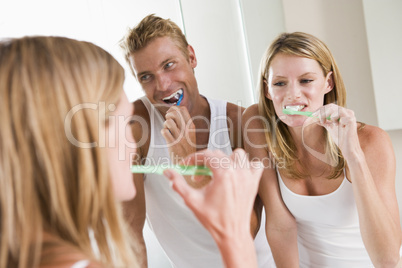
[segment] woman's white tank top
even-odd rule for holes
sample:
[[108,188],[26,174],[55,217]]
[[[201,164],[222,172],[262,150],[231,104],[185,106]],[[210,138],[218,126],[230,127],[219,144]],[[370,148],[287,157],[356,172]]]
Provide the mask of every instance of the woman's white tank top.
[[298,243],[300,263],[300,267],[319,268],[326,267],[343,268],[374,267],[371,262],[362,240],[359,223],[358,214],[353,192],[352,185],[345,176],[342,183],[335,191],[325,195],[315,196],[300,195],[293,192],[285,185],[278,171],[277,172],[281,194],[284,202],[289,210],[296,219],[298,231]]

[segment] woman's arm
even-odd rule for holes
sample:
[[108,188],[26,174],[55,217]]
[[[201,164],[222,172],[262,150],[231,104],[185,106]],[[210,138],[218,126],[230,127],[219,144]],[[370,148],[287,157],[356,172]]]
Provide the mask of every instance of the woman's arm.
[[[399,213],[395,190],[395,157],[391,142],[386,132],[376,127],[366,126],[359,131],[353,111],[334,105],[327,105],[321,111],[321,124],[328,130],[340,149],[347,163],[347,177],[351,180],[357,207],[362,237],[366,248],[375,267],[395,267],[400,258],[399,253],[402,240],[402,234],[400,226]],[[326,120],[327,115],[332,117],[331,121]]]
[[264,170],[261,179],[258,193],[262,201],[265,208],[266,218],[266,235],[274,257],[277,267],[298,267],[299,263],[297,243],[297,228],[295,220],[284,203],[281,197],[279,186],[275,169],[275,165],[267,151],[263,122],[263,118],[259,116],[257,105],[253,105],[244,112],[242,119],[243,141],[245,149],[251,160],[258,160],[262,162],[264,166]]
[[258,193],[264,205],[266,216],[266,235],[277,267],[299,267],[299,259],[297,243],[297,226],[294,218],[285,205],[282,200],[276,175],[274,171],[265,169],[260,184],[259,191]]

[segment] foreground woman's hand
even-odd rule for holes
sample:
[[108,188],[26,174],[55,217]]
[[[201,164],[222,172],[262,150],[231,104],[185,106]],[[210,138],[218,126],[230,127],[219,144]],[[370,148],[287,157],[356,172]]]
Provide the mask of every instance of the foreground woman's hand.
[[253,241],[250,232],[250,219],[259,183],[263,169],[260,162],[249,162],[246,153],[241,149],[237,149],[230,157],[219,151],[202,151],[192,155],[184,162],[189,165],[204,165],[211,169],[213,174],[211,182],[201,189],[195,189],[188,185],[182,176],[172,170],[167,170],[164,174],[171,180],[173,189],[181,195],[187,205],[193,212],[203,225],[211,234],[220,249],[224,263],[228,267],[257,267],[257,264]]

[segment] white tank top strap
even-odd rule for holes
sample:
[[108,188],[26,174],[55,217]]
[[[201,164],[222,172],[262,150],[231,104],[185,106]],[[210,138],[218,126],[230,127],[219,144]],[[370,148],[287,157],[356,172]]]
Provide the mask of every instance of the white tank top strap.
[[223,100],[218,100],[206,98],[209,104],[210,108],[211,115],[210,122],[210,132],[208,145],[208,149],[215,150],[220,150],[229,155],[232,153],[230,138],[229,134],[230,130],[228,126],[227,111],[227,102]]

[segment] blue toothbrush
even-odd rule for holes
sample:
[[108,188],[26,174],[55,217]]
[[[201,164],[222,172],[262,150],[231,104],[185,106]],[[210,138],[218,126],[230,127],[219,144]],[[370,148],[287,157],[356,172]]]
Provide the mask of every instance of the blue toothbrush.
[[179,106],[183,98],[183,95],[185,94],[181,94],[178,100],[176,105]]

